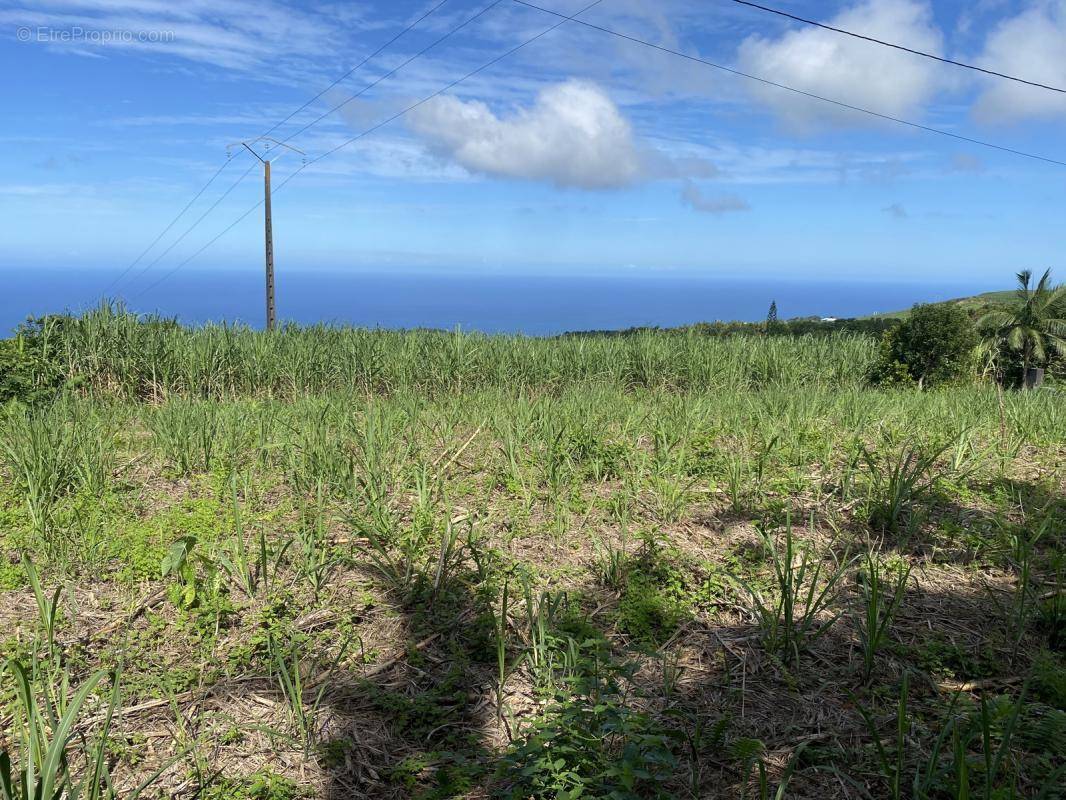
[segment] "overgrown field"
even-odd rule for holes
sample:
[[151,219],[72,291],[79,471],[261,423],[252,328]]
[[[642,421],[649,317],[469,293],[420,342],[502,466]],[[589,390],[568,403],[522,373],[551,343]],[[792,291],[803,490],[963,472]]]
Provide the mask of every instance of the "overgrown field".
[[878,342],[858,335],[805,339],[648,334],[624,339],[540,339],[295,328],[270,334],[216,327],[195,331],[103,312],[50,329],[31,380],[62,387],[56,400],[8,404],[0,417],[0,635],[9,664],[0,681],[0,741],[15,773],[33,761],[32,781],[56,779],[70,797],[333,798],[736,798],[1066,798],[1066,602],[1063,592],[1066,515],[1066,397],[1054,390],[1002,393],[982,383],[928,392],[870,389],[863,379]]

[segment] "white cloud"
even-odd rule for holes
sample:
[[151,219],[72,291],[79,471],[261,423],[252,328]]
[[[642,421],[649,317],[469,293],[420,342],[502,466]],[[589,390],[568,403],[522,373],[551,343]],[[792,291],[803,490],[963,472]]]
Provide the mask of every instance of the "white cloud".
[[[742,70],[809,92],[894,116],[915,116],[946,82],[944,68],[932,61],[819,28],[807,27],[790,31],[775,39],[755,35],[747,38],[738,49],[738,63]],[[939,55],[943,52],[943,36],[934,24],[928,4],[914,0],[867,0],[838,14],[827,23],[854,32],[896,42]],[[789,126],[801,129],[827,124],[864,124],[871,118],[770,86],[752,84],[752,92],[758,99],[776,111]]]
[[694,210],[704,213],[717,214],[750,210],[750,206],[746,200],[734,194],[728,194],[714,197],[706,196],[692,181],[687,181],[682,190],[681,198],[683,203]]
[[[1003,21],[988,35],[983,52],[976,60],[979,66],[1034,81],[1062,87],[1066,85],[1066,0],[1039,0],[1019,15]],[[986,87],[975,107],[976,117],[987,122],[1011,122],[1026,118],[1045,118],[1066,116],[1066,95],[989,76],[985,82]]]
[[463,101],[451,96],[441,96],[409,114],[409,127],[438,153],[452,159],[471,172],[501,177],[550,182],[558,186],[588,189],[613,189],[629,185],[642,178],[643,164],[629,122],[603,90],[589,82],[572,80],[542,90],[532,105],[501,118],[481,101]]

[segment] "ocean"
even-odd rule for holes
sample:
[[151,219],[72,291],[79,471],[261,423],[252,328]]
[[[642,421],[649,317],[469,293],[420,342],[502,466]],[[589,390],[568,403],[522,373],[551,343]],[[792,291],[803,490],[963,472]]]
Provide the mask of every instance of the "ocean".
[[[569,331],[616,329],[638,326],[676,326],[703,321],[764,319],[771,301],[776,301],[780,317],[852,317],[907,308],[916,302],[943,300],[1001,287],[969,283],[816,279],[812,280],[664,273],[618,274],[481,274],[408,270],[329,272],[304,269],[278,272],[277,303],[279,320],[306,323],[320,322],[397,329],[422,327],[543,336]],[[124,298],[131,310],[174,316],[187,323],[226,320],[260,326],[263,320],[263,278],[261,273],[200,269],[181,272],[139,297],[136,289]],[[5,335],[29,315],[82,310],[97,303],[115,273],[34,268],[21,270],[0,267],[0,330]]]

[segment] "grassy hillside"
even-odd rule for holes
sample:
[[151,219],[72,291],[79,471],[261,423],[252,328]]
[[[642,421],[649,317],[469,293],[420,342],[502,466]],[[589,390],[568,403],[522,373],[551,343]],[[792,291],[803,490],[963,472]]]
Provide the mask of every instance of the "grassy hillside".
[[[976,313],[988,306],[1010,301],[1015,295],[1015,291],[1006,291],[988,292],[976,295],[942,301],[945,304],[958,305]],[[886,318],[903,319],[909,315],[911,309],[905,309],[892,312],[881,313],[870,315],[864,319]]]
[[[0,676],[0,746],[20,763],[26,714],[45,720],[63,687],[75,734],[66,749],[71,772],[126,799],[144,784],[145,796],[247,800],[302,798],[806,798],[905,797],[1056,796],[1066,753],[1066,605],[1062,594],[1066,515],[1066,399],[1055,393],[997,393],[989,386],[964,386],[933,392],[875,390],[860,377],[877,344],[866,336],[722,338],[649,332],[633,337],[555,339],[291,328],[274,334],[219,328],[193,330],[97,314],[52,331],[46,363],[66,380],[61,399],[28,407],[10,403],[0,415],[0,620],[5,654],[26,669]],[[88,687],[80,709],[72,687]]]

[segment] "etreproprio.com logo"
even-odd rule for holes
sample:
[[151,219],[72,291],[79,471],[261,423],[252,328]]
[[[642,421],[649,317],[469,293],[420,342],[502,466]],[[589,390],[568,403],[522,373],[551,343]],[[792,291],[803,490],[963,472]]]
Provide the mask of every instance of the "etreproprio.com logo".
[[174,41],[174,31],[102,30],[76,26],[69,28],[35,27],[20,26],[16,31],[17,40],[23,42],[54,43],[121,44],[150,43],[166,43]]

